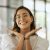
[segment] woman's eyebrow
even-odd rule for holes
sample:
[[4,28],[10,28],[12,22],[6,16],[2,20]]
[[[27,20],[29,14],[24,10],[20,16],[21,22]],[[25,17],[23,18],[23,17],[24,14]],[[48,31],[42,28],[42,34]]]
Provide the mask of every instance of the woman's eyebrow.
[[[28,13],[22,13],[24,15]],[[15,15],[18,16],[20,16],[20,14]]]
[[23,15],[24,15],[28,13],[23,13]]

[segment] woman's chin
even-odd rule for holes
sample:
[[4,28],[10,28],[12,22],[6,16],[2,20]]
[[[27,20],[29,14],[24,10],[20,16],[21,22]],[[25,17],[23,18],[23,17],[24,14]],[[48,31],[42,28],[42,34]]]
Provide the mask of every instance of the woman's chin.
[[19,28],[24,29],[29,28],[26,26],[23,26]]
[[19,27],[22,29],[26,29],[26,27]]

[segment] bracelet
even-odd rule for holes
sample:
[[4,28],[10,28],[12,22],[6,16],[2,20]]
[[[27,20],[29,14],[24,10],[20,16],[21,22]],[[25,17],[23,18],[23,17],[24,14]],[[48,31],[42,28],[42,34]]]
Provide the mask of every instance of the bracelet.
[[25,38],[25,34],[23,32],[24,40],[28,40],[30,38]]
[[24,39],[25,41],[25,36]]
[[24,40],[28,40],[30,38],[25,38],[24,36]]

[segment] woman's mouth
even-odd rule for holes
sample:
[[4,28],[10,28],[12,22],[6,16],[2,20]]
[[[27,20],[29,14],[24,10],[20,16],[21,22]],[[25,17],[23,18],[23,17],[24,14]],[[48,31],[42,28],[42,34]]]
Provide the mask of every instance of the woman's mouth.
[[27,22],[22,22],[19,24],[23,25],[27,24]]

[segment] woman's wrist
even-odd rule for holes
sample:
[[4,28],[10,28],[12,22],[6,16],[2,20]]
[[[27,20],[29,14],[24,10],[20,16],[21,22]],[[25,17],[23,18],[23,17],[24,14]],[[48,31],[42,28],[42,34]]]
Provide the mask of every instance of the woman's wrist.
[[24,38],[24,40],[29,40],[31,38]]

